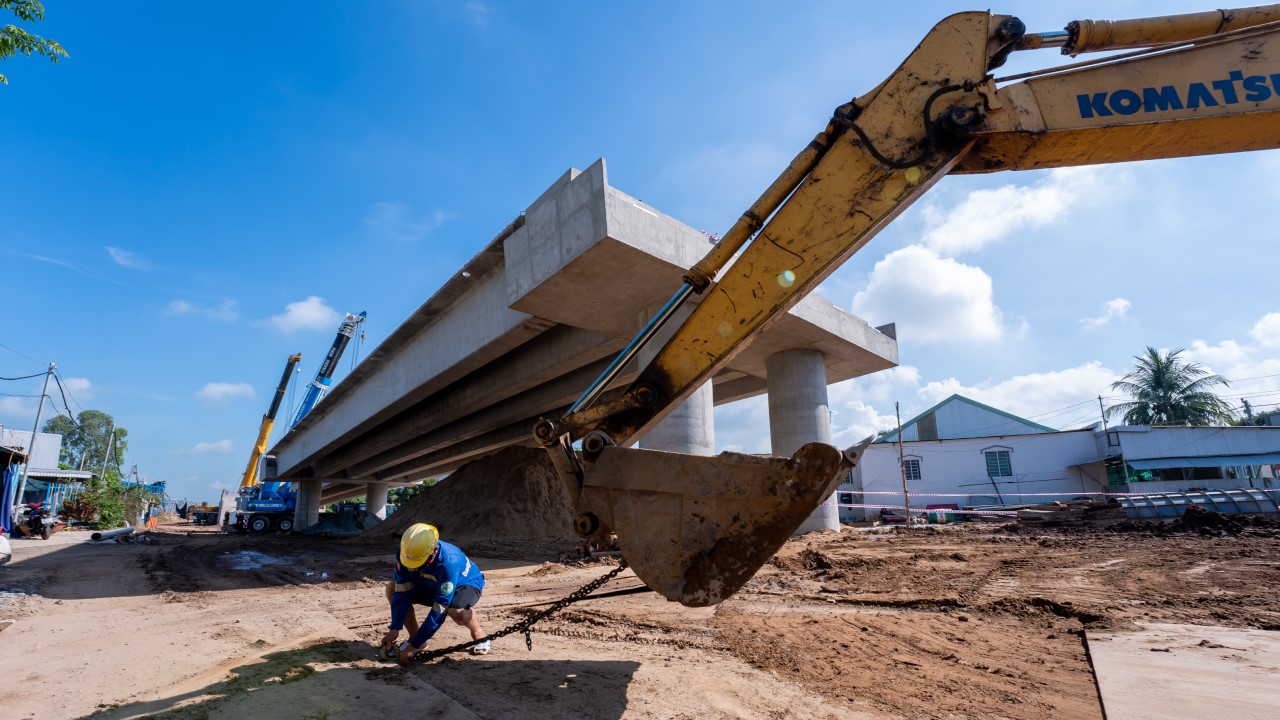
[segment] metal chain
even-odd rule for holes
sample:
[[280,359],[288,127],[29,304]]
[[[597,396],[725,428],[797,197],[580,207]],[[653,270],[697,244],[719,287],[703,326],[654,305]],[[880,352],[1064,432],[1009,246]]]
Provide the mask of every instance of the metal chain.
[[531,629],[533,625],[572,604],[584,599],[591,593],[603,586],[627,568],[626,560],[622,560],[619,566],[602,576],[583,586],[539,613],[491,634],[483,638],[435,650],[418,652],[411,658],[411,662],[426,661],[471,648],[476,645],[506,636],[523,630],[527,649],[532,651]]

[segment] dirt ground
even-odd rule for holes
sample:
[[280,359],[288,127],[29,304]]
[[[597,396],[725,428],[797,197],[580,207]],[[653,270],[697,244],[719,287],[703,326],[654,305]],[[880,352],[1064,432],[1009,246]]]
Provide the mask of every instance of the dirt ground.
[[[382,586],[394,560],[394,541],[222,535],[186,525],[164,526],[128,543],[84,543],[84,534],[67,532],[47,541],[15,540],[15,561],[0,569],[0,706],[5,718],[367,718],[389,713],[438,718],[1102,718],[1083,629],[1122,628],[1141,620],[1280,630],[1280,530],[1256,526],[1235,532],[1167,533],[1073,529],[1032,531],[978,524],[939,528],[883,529],[816,534],[792,541],[739,594],[716,608],[686,609],[645,593],[581,603],[534,627],[532,652],[519,634],[504,637],[487,657],[459,655],[404,669],[374,657],[387,615]],[[557,599],[610,569],[610,564],[553,564],[564,548],[556,541],[475,542],[466,548],[486,573],[482,621],[491,632],[527,616],[528,606]],[[432,647],[466,640],[463,629],[449,624]],[[638,586],[628,570],[605,590]]]

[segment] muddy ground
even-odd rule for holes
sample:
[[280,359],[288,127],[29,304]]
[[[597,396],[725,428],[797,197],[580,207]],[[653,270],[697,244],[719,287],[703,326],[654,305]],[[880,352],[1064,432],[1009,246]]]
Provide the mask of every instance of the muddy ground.
[[[378,717],[382,712],[444,718],[1047,718],[1102,718],[1083,638],[1084,628],[1123,628],[1141,620],[1280,630],[1280,532],[1272,527],[1181,533],[1072,529],[1031,531],[988,525],[825,533],[794,540],[737,595],[716,608],[688,610],[645,593],[579,604],[536,626],[530,652],[519,634],[502,638],[488,657],[457,656],[405,669],[377,660],[370,644],[381,635],[386,612],[382,586],[394,557],[393,543],[292,537],[226,536],[179,524],[162,528],[128,544],[91,544],[68,532],[47,541],[16,541],[16,559],[0,575],[0,636],[0,708],[8,718]],[[468,549],[489,578],[480,608],[490,632],[527,616],[529,605],[555,600],[610,569],[608,562],[568,565],[553,562],[566,548],[553,541],[474,542]],[[462,628],[447,626],[432,647],[465,640]],[[605,590],[640,584],[627,570]]]

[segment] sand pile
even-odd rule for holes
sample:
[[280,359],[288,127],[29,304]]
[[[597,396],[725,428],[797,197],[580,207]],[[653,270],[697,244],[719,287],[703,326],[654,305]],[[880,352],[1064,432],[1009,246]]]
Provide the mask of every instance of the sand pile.
[[452,542],[538,538],[574,538],[571,525],[574,514],[566,492],[545,451],[537,448],[512,446],[463,466],[443,480],[414,497],[386,520],[365,532],[362,537],[371,538],[397,536],[414,523],[430,523],[440,529],[442,538]]

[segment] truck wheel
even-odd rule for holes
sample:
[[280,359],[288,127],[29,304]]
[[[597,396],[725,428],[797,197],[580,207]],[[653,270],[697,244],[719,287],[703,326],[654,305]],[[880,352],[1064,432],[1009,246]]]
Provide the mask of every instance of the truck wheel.
[[264,516],[254,516],[249,523],[249,528],[254,532],[266,532],[270,527],[270,520]]
[[293,518],[286,517],[279,520],[277,526],[280,531],[288,532],[292,530],[293,526]]

